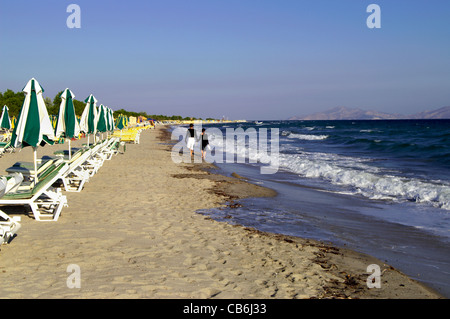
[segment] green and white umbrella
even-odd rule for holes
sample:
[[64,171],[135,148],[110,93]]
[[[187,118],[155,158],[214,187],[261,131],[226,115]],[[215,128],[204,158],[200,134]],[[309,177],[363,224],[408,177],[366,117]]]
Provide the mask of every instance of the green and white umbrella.
[[126,124],[125,126],[125,117],[121,114],[120,114],[117,119],[116,122],[115,126],[120,130],[124,130],[122,129],[125,128]]
[[105,106],[104,107],[105,116],[106,124],[106,132],[109,132],[110,130],[111,124],[110,126],[109,111],[109,107]]
[[103,133],[107,131],[107,112],[106,108],[102,103],[99,108],[99,112],[97,120],[97,131]]
[[108,128],[110,132],[113,132],[115,127],[113,111],[111,108],[108,108]]
[[107,137],[112,130],[111,120],[110,115],[110,111],[111,111],[109,107],[105,106],[106,125],[108,135],[107,133]]
[[71,159],[71,139],[77,137],[80,133],[80,127],[77,119],[76,118],[75,109],[73,103],[74,94],[68,89],[65,89],[61,95],[61,102],[59,110],[56,128],[55,135],[56,138],[63,137],[67,138],[69,141],[69,159]]
[[106,107],[106,111],[107,123],[107,131],[110,132],[112,131],[111,114],[111,109],[108,107]]
[[0,120],[0,128],[7,129],[5,130],[10,130],[11,128],[11,122],[8,111],[8,107],[5,105],[4,105],[2,113]]
[[55,139],[54,132],[43,97],[43,89],[38,82],[33,77],[27,84],[23,90],[26,94],[25,99],[12,135],[11,143],[16,148],[29,146],[33,147],[34,155],[34,159],[35,177],[34,182],[38,183],[37,170],[37,164],[36,151],[38,146],[42,146],[46,143],[53,144]]
[[92,94],[85,100],[86,104],[86,105],[80,119],[80,130],[86,134],[88,135],[88,146],[89,144],[89,138],[90,134],[94,134],[94,136],[95,136],[97,129],[96,130],[97,124],[96,126],[97,112],[97,108],[96,106],[97,100]]
[[114,116],[114,112],[111,108],[111,121],[112,129],[113,133],[116,127],[115,126]]

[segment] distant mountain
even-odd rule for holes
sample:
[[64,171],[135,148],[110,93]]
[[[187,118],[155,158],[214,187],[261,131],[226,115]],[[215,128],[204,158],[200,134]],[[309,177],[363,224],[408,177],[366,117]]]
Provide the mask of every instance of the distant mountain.
[[304,116],[295,116],[288,119],[291,120],[364,120],[387,119],[450,119],[450,105],[433,111],[426,111],[411,115],[393,114],[375,111],[358,109],[359,108],[336,107],[323,112],[319,112]]
[[450,106],[446,106],[448,107],[443,107],[433,111],[426,111],[415,114],[412,118],[417,119],[450,119]]

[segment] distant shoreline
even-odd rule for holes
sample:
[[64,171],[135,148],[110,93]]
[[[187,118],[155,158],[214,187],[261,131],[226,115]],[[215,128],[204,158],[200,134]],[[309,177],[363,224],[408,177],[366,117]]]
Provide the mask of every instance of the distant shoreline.
[[338,107],[321,112],[317,112],[309,115],[291,117],[287,120],[421,120],[450,119],[450,106],[446,106],[435,110],[421,112],[411,115],[393,114],[369,110],[364,110],[356,108]]

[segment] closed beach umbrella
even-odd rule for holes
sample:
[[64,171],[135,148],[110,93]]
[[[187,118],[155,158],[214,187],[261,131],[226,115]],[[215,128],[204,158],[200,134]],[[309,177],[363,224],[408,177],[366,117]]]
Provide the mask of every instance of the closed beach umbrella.
[[113,120],[112,109],[108,107],[107,113],[108,127],[108,131],[111,132],[113,131],[114,125]]
[[120,115],[120,119],[121,118],[119,123],[120,127],[121,130],[125,128],[126,126],[126,117],[124,115]]
[[115,128],[114,117],[114,113],[112,109],[110,107],[109,110],[109,117],[110,131],[113,132]]
[[56,128],[55,135],[57,139],[62,136],[69,139],[69,160],[71,157],[71,139],[77,137],[80,133],[80,129],[79,124],[76,118],[75,109],[73,103],[74,94],[68,89],[65,89],[61,95],[61,102],[59,110]]
[[112,117],[111,112],[112,111],[108,106],[107,111],[107,122],[108,130],[110,133],[113,129]]
[[[128,121],[127,116],[126,116],[122,114],[120,116],[120,120],[117,122],[116,127],[122,130],[123,129],[127,127],[128,123]],[[120,124],[120,128],[119,126]]]
[[38,82],[33,77],[27,84],[23,90],[26,94],[25,99],[12,135],[12,142],[14,147],[24,147],[29,146],[33,147],[34,155],[35,179],[35,183],[38,183],[37,172],[37,165],[36,150],[39,145],[43,146],[47,143],[53,144],[55,138],[53,129],[44,100],[42,92],[43,94],[44,91]]
[[99,108],[99,112],[97,122],[97,131],[102,133],[107,131],[107,121],[106,112],[106,108],[102,103]]
[[125,126],[125,118],[121,113],[118,117],[118,119],[116,121],[116,127],[120,130],[122,130]]
[[8,111],[8,107],[5,105],[3,108],[2,114],[0,120],[0,128],[7,129],[5,130],[10,130],[11,128],[11,122]]
[[92,94],[85,100],[86,104],[86,105],[80,119],[80,130],[86,134],[88,135],[88,146],[89,144],[89,135],[92,134],[96,135],[96,125],[97,111],[96,102],[97,104],[97,100]]
[[106,130],[108,133],[111,129],[110,116],[110,108],[106,106],[104,107],[105,109],[106,125]]

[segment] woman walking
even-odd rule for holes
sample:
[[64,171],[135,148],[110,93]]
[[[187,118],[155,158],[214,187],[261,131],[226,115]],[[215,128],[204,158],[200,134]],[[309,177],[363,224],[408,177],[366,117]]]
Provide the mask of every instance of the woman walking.
[[202,159],[206,159],[206,151],[209,146],[208,136],[205,132],[205,128],[202,129],[201,138],[201,145]]

